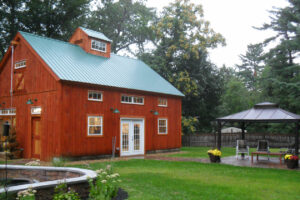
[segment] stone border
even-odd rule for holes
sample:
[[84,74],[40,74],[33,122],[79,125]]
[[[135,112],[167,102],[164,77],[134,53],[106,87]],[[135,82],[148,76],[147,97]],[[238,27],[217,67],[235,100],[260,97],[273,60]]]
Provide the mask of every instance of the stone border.
[[[63,171],[77,173],[82,175],[83,176],[72,178],[60,179],[53,181],[47,181],[35,183],[19,185],[17,186],[12,186],[7,188],[7,192],[10,192],[15,193],[19,191],[28,189],[30,187],[36,189],[46,188],[50,187],[54,187],[58,184],[63,182],[69,184],[73,184],[78,183],[87,182],[87,178],[90,178],[95,179],[97,175],[95,171],[77,168],[63,167],[58,167],[38,166],[34,166],[14,165],[7,165],[7,169],[18,170],[27,170],[25,169],[32,170],[37,170],[58,171]],[[1,188],[3,189],[0,189],[0,193],[4,193],[5,192],[5,188]],[[0,169],[6,169],[5,165],[0,165]]]

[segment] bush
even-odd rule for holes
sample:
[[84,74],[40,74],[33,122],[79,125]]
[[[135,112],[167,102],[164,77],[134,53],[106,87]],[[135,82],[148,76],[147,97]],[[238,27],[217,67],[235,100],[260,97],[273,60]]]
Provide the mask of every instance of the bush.
[[113,173],[113,169],[112,171],[110,164],[104,169],[102,169],[96,170],[97,176],[95,180],[90,179],[89,182],[90,186],[90,190],[89,199],[92,200],[109,200],[117,195],[118,190],[119,186],[119,182],[121,182],[122,181],[118,178],[120,177],[118,173]]
[[55,188],[55,193],[53,197],[53,200],[80,200],[80,198],[78,194],[79,193],[77,193],[73,190],[71,188],[67,188],[67,184],[66,183],[62,183],[58,185]]
[[31,189],[33,188],[27,188],[29,189],[18,192],[17,197],[16,199],[19,200],[35,200],[35,196],[36,190]]
[[56,157],[52,159],[52,165],[56,167],[64,167],[66,163],[66,159],[61,157]]

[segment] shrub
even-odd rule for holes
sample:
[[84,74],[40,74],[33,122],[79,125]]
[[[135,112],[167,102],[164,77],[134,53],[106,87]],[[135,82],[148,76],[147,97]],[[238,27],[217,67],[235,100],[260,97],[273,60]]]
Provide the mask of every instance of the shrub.
[[17,197],[16,199],[19,200],[35,200],[35,196],[36,190],[31,189],[33,188],[27,188],[29,189],[18,192]]
[[118,173],[113,173],[113,171],[110,165],[109,165],[104,169],[102,169],[96,170],[97,176],[95,180],[90,179],[89,182],[90,186],[90,190],[89,199],[92,200],[109,200],[117,195],[118,190],[119,186],[119,182],[121,182],[122,181],[118,178],[120,177]]
[[64,167],[66,163],[66,159],[61,157],[56,157],[52,159],[52,165],[56,167]]
[[55,193],[53,197],[53,200],[80,200],[80,198],[78,194],[79,193],[77,193],[73,190],[71,188],[67,188],[67,184],[66,183],[62,183],[56,186],[54,192],[55,190]]

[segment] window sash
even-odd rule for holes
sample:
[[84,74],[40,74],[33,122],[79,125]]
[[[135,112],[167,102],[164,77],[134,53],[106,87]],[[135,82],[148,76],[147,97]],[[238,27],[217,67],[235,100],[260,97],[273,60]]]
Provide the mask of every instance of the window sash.
[[159,98],[158,101],[158,106],[167,107],[167,99],[165,98]]
[[143,105],[144,103],[144,97],[135,96],[123,95],[121,97],[121,103],[136,104]]
[[23,68],[26,67],[26,60],[21,60],[23,61],[19,61],[15,63],[15,69]]
[[99,41],[95,40],[91,40],[91,49],[98,51],[105,52],[106,52],[106,43],[104,42]]
[[[101,116],[89,116],[88,119],[88,125],[87,123],[88,127],[86,128],[88,128],[87,133],[88,131],[88,135],[101,135],[99,136],[103,135],[103,117]],[[93,119],[95,120],[92,120]]]
[[102,95],[103,97],[102,92],[98,91],[97,91],[88,91],[88,100],[95,101],[102,101]]
[[167,134],[168,130],[167,131],[168,127],[167,122],[168,124],[167,119],[158,119],[158,134]]
[[7,116],[14,115],[12,116],[16,115],[16,108],[9,108],[7,109],[1,109],[0,112],[0,116]]

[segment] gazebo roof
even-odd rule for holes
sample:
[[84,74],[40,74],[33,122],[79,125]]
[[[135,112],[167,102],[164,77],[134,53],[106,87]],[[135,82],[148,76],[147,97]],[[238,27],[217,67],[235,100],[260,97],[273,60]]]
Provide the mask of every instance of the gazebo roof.
[[300,121],[300,115],[295,114],[285,110],[281,109],[277,104],[268,102],[263,102],[255,105],[253,108],[237,113],[223,117],[217,118],[217,121],[232,122],[293,122]]

